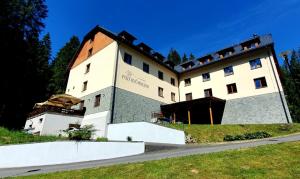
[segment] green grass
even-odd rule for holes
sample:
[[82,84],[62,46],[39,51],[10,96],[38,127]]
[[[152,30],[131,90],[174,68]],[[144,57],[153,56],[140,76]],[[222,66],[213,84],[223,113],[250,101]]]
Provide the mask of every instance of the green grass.
[[229,178],[300,178],[300,142],[292,142],[288,143],[262,146],[255,148],[235,150],[201,155],[196,155],[184,157],[174,158],[131,164],[124,164],[106,167],[79,170],[53,173],[48,174],[36,175],[20,178],[36,178],[40,179],[57,178],[61,179],[66,178],[78,179],[85,178],[146,178],[154,179],[159,178],[220,178],[224,179]]
[[208,125],[201,125],[193,124],[189,126],[188,125],[178,124],[173,124],[165,125],[163,126],[175,128],[180,130],[184,130],[186,133],[190,134],[197,139],[198,143],[221,142],[222,142],[225,135],[235,135],[260,131],[264,131],[272,135],[273,136],[277,136],[286,135],[288,134],[300,132],[300,125],[299,123],[296,123],[292,124],[268,124],[246,125],[216,125],[212,126]]
[[38,142],[45,142],[52,141],[63,140],[63,138],[52,136],[39,136],[23,133],[25,132],[17,131],[11,131],[2,127],[0,127],[0,145],[15,144],[27,143]]

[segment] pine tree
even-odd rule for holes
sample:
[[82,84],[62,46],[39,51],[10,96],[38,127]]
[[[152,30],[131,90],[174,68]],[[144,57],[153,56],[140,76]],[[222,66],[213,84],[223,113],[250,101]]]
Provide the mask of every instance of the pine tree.
[[171,61],[176,65],[177,65],[181,62],[181,58],[179,54],[175,49],[171,48],[167,57],[167,59]]
[[300,50],[299,48],[299,52],[293,51],[291,57],[288,61],[288,65],[286,62],[281,68],[281,69],[283,77],[283,86],[285,91],[286,97],[291,115],[294,122],[300,122],[300,90],[299,92],[300,86]]
[[67,68],[74,55],[80,44],[78,37],[74,36],[68,41],[70,42],[66,43],[64,47],[60,49],[53,61],[50,68],[52,74],[49,85],[50,93],[55,94],[61,93],[65,93],[66,84],[66,80],[68,76],[68,73]]
[[23,127],[25,122],[27,113],[31,111],[34,103],[45,98],[44,93],[45,89],[44,85],[40,83],[47,79],[44,75],[44,70],[48,67],[45,63],[47,60],[40,50],[41,50],[41,44],[39,38],[40,33],[44,26],[42,20],[47,17],[47,9],[44,0],[32,0],[28,1],[16,0],[5,0],[0,2],[0,42],[0,52],[2,57],[6,57],[0,60],[0,76],[1,80],[0,97],[0,125],[11,128],[18,128]]
[[182,63],[188,61],[190,59],[188,59],[186,54],[184,52],[182,59]]
[[189,60],[194,60],[195,58],[195,56],[191,53],[190,52]]

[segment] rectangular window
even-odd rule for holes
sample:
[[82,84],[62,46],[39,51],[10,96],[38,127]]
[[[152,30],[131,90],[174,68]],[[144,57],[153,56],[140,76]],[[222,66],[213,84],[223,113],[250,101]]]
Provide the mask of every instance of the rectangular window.
[[213,96],[212,91],[212,90],[210,87],[209,89],[205,89],[204,92],[204,96],[207,97],[212,97]]
[[92,54],[92,52],[93,48],[90,48],[88,52],[88,56],[89,58]]
[[163,80],[163,72],[159,71],[158,72],[158,78],[162,80]]
[[190,86],[191,84],[191,80],[192,79],[188,78],[184,80],[185,84],[185,86]]
[[87,83],[89,82],[85,81],[83,84],[83,86],[82,91],[86,91],[87,89]]
[[171,92],[171,99],[174,103],[175,101],[175,93]]
[[210,79],[210,73],[204,73],[203,75],[202,73],[203,81],[209,81]]
[[80,107],[79,105],[80,110],[83,110],[84,106],[84,101],[83,99],[80,103]]
[[254,81],[256,89],[260,89],[261,88],[267,87],[267,83],[265,77],[260,77],[262,78],[258,78],[254,79]]
[[187,93],[186,96],[186,101],[188,101],[192,100],[192,93]]
[[132,64],[132,56],[129,54],[125,53],[124,56],[124,62],[130,65]]
[[171,85],[175,86],[175,79],[173,78],[171,78]]
[[86,69],[85,74],[89,72],[90,70],[90,63],[86,65]]
[[225,67],[224,70],[224,75],[227,76],[234,74],[233,73],[233,67],[231,66],[227,66],[229,67]]
[[143,63],[143,71],[147,73],[149,73],[149,65],[145,63]]
[[163,97],[163,88],[159,87],[158,88],[158,96]]
[[251,67],[251,71],[253,69],[256,69],[262,67],[261,61],[258,57],[258,59],[250,60],[249,63]]
[[231,84],[228,84],[227,87],[228,94],[238,93],[237,92],[237,88],[235,83]]
[[94,107],[100,106],[100,103],[101,95],[96,95],[95,98]]

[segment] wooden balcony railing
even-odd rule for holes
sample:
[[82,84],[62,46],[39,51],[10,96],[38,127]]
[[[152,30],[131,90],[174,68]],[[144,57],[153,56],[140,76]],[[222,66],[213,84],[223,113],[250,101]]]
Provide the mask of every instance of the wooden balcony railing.
[[33,111],[28,114],[28,118],[30,118],[37,115],[47,112],[51,112],[56,113],[67,115],[72,115],[83,116],[85,112],[85,107],[83,110],[79,110],[69,109],[59,107],[51,106],[42,106],[42,107],[34,109]]

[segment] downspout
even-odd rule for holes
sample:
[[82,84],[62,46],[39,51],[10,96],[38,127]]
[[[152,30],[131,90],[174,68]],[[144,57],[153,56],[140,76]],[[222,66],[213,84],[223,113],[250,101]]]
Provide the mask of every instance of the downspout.
[[287,110],[283,100],[283,97],[281,93],[278,81],[273,65],[272,61],[270,57],[271,55],[269,51],[268,52],[268,56],[272,69],[273,74],[275,79],[279,94],[280,98],[284,111],[287,121],[287,123],[291,123],[290,122],[288,118]]
[[113,88],[112,97],[111,115],[110,122],[112,125],[113,121],[114,114],[115,100],[116,87],[117,75],[118,68],[119,52],[119,45],[120,45],[118,41],[117,44],[116,59],[115,67],[114,80]]

